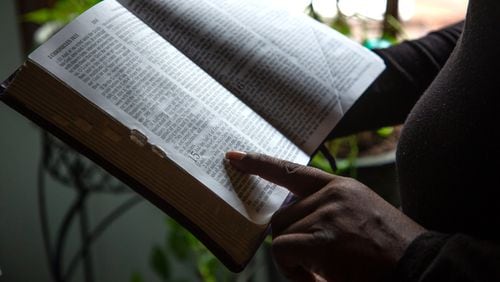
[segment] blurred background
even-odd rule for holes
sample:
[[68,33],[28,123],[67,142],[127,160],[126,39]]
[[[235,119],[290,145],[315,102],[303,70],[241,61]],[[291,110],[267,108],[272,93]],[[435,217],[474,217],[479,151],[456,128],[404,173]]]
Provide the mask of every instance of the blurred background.
[[[0,281],[258,281],[277,281],[282,278],[275,271],[265,243],[245,273],[235,275],[227,272],[198,242],[151,204],[143,200],[88,161],[65,146],[4,104],[0,104]],[[340,31],[369,48],[388,46],[402,40],[419,37],[434,29],[456,22],[464,17],[467,0],[402,0],[398,1],[372,0],[318,0],[313,2],[305,0],[282,0],[283,4],[292,10],[306,13]],[[31,50],[67,21],[97,1],[69,0],[1,0],[0,7],[0,80],[6,79],[24,61]],[[363,161],[359,146],[354,153],[351,146],[344,157],[349,160],[340,172],[363,179]],[[393,161],[390,157],[381,163],[390,170],[379,179],[380,191],[396,206],[398,199],[392,188],[383,188],[394,183]],[[377,133],[381,136],[391,136],[398,130],[390,127]],[[319,156],[313,164],[328,170]],[[330,148],[338,148],[338,144],[330,144]],[[389,154],[395,148],[389,146]],[[372,176],[365,176],[368,182]],[[85,181],[80,181],[86,175]]]

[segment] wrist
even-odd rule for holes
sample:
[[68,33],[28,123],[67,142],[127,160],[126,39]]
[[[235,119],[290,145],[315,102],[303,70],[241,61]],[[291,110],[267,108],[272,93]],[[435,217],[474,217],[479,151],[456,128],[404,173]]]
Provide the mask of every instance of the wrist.
[[423,227],[409,218],[405,216],[407,220],[402,226],[402,229],[400,233],[400,241],[399,245],[395,254],[394,253],[395,263],[397,263],[401,259],[408,248],[419,236],[427,232],[427,230]]

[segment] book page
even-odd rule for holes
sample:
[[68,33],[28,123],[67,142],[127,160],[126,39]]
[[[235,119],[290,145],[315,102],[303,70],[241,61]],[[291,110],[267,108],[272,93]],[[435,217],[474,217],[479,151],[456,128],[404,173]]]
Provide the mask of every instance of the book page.
[[259,224],[266,224],[272,215],[281,205],[288,194],[286,190],[257,177],[244,175],[225,164],[223,158],[226,151],[237,148],[241,150],[266,153],[303,164],[308,163],[308,156],[175,48],[116,1],[106,0],[95,6],[67,26],[30,55],[30,59],[44,68],[130,129],[147,136],[147,141],[206,186],[248,219]]
[[382,60],[364,48],[302,14],[291,14],[282,8],[271,6],[267,0],[185,0],[181,1],[167,0],[119,0],[140,18],[244,102],[306,152],[311,155],[341,118],[347,110],[384,68]]

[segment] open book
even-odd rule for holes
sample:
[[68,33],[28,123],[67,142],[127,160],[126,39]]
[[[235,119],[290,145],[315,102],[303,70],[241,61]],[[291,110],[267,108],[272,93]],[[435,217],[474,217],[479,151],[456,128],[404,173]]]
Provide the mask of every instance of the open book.
[[229,150],[261,152],[304,165],[348,109],[384,68],[382,61],[366,49],[302,14],[294,14],[270,4],[268,0],[105,0],[87,11],[65,27],[30,55],[25,64],[3,85],[1,99],[95,161],[180,222],[192,232],[231,270],[240,271],[252,257],[266,235],[271,216],[285,201],[289,193],[284,189],[254,176],[243,175],[224,162],[224,153]]

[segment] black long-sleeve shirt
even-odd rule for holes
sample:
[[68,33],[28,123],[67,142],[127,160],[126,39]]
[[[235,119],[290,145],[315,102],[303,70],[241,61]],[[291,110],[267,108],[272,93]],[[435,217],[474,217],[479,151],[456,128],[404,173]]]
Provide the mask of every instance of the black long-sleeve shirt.
[[406,251],[394,272],[394,281],[500,281],[500,200],[496,192],[500,187],[500,181],[497,174],[500,170],[500,98],[500,51],[500,0],[470,0],[465,22],[432,33],[421,39],[403,43],[394,47],[375,51],[386,61],[387,69],[348,112],[331,136],[337,136],[384,125],[405,123],[398,148],[396,161],[404,213],[430,231],[416,238]]

